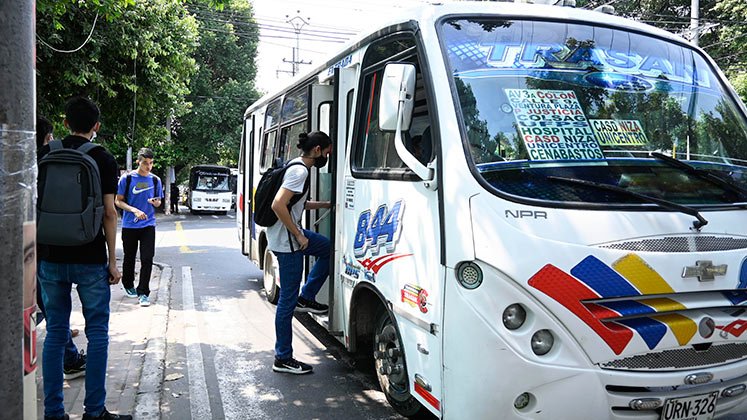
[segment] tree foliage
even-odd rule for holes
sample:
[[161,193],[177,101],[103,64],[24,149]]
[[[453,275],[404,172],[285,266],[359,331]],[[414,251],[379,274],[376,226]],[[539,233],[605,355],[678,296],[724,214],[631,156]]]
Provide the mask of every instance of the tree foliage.
[[[165,121],[170,109],[181,115],[189,110],[185,99],[190,78],[198,68],[192,54],[198,43],[197,23],[178,0],[151,0],[131,3],[126,1],[117,2],[111,1],[99,7],[79,6],[77,2],[71,2],[63,9],[56,7],[41,7],[37,17],[37,35],[42,41],[37,49],[37,90],[39,112],[48,116],[59,124],[63,117],[63,104],[68,97],[81,94],[90,97],[98,103],[102,112],[102,128],[100,134],[108,147],[122,163],[128,146],[137,147],[148,146],[163,152],[168,147],[162,143],[166,136]],[[168,164],[168,156],[159,152],[159,163]],[[66,53],[57,50],[71,50],[83,45],[78,51]],[[113,14],[117,15],[115,19],[107,19]]]
[[257,53],[258,31],[248,2],[238,1],[228,1],[220,12],[207,6],[202,1],[194,1],[188,4],[191,11],[199,22],[201,35],[200,44],[195,54],[199,69],[191,81],[189,98],[193,105],[192,112],[180,118],[177,139],[181,156],[181,164],[186,165],[194,163],[218,163],[236,167],[239,151],[243,112],[249,104],[259,97],[254,85],[256,70],[255,58]]
[[[252,83],[257,70],[254,64],[258,35],[255,28],[242,29],[238,34],[232,21],[249,22],[253,18],[247,2],[231,4],[230,0],[195,0],[188,4],[185,0],[38,0],[37,5],[37,112],[55,122],[58,137],[63,133],[64,102],[73,95],[87,95],[98,103],[102,112],[102,127],[98,137],[112,152],[120,163],[124,164],[127,148],[152,147],[156,153],[156,166],[161,168],[176,164],[182,166],[194,163],[236,162],[241,126],[241,112],[256,95]],[[169,115],[175,116],[174,133],[180,134],[173,143],[167,142],[166,121]]]

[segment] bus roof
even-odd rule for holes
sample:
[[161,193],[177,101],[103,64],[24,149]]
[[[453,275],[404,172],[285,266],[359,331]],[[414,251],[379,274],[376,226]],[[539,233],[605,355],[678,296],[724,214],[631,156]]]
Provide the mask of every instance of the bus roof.
[[507,18],[532,18],[569,21],[611,26],[649,34],[681,44],[688,44],[684,38],[658,28],[633,20],[590,10],[568,7],[515,3],[476,1],[456,1],[447,3],[424,4],[405,11],[389,21],[370,28],[362,32],[321,65],[292,79],[286,86],[266,94],[247,108],[244,115],[245,119],[257,108],[278,97],[289,88],[318,77],[320,73],[326,71],[348,55],[375,39],[387,34],[409,29],[432,27],[440,19],[447,16],[469,15],[476,16],[491,16]]

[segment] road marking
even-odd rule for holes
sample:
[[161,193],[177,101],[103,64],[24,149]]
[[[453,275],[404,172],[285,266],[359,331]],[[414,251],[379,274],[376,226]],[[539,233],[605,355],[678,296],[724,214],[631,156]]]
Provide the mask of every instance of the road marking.
[[189,396],[192,419],[211,419],[212,416],[208,394],[200,340],[198,322],[194,301],[194,296],[191,273],[191,267],[185,265],[182,269],[182,281],[183,287],[182,294],[185,329],[185,344],[187,351],[187,359],[189,383]]
[[187,240],[186,235],[180,221],[175,222],[176,228],[177,241],[180,245],[180,253],[203,253],[207,250],[193,250],[187,246],[188,241]]
[[218,216],[216,215],[212,215],[212,218],[217,219],[218,219]]
[[235,219],[235,215],[231,214],[227,214],[227,217],[231,219]]
[[213,362],[215,369],[224,417],[225,420],[269,420],[278,417],[276,412],[272,415],[265,411],[265,407],[271,408],[273,402],[284,401],[283,394],[277,389],[262,383],[258,378],[259,374],[268,371],[269,367],[266,360],[256,356],[257,348],[249,345],[249,336],[244,332],[237,331],[237,325],[256,325],[248,321],[248,314],[241,309],[245,304],[244,299],[209,296],[201,296],[200,300],[204,313],[203,320],[210,343],[223,343],[223,345],[214,347]]

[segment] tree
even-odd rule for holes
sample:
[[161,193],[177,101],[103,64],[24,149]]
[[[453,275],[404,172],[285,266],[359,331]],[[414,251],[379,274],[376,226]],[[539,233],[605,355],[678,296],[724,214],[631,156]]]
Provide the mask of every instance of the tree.
[[197,23],[180,0],[153,0],[136,2],[132,0],[100,0],[89,2],[70,0],[39,0],[37,4],[37,33],[39,40],[37,51],[37,92],[39,113],[47,116],[59,125],[63,116],[63,104],[68,97],[78,94],[87,95],[98,103],[102,112],[102,126],[101,137],[120,162],[124,162],[124,152],[129,144],[136,149],[142,146],[155,147],[160,165],[168,165],[174,156],[163,144],[166,117],[171,109],[178,115],[188,112],[188,104],[185,99],[190,79],[197,67],[191,53],[195,50],[198,40]]
[[255,58],[257,53],[258,31],[249,3],[241,1],[227,1],[223,10],[219,12],[200,1],[191,1],[188,7],[199,23],[201,35],[199,46],[193,55],[199,68],[191,81],[189,98],[193,105],[191,112],[179,119],[178,124],[176,145],[180,155],[178,166],[206,163],[218,163],[236,167],[238,159],[244,110],[260,96],[253,85],[256,72]]

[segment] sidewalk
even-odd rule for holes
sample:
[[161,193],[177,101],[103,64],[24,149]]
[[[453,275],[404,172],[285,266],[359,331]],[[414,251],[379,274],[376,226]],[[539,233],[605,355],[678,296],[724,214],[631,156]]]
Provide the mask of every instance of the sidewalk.
[[[140,307],[137,299],[126,297],[121,282],[111,288],[108,367],[106,383],[107,389],[106,407],[111,412],[122,414],[133,414],[136,419],[159,419],[159,404],[165,357],[165,338],[169,305],[171,267],[154,263],[151,281],[150,307]],[[64,405],[71,419],[81,419],[84,411],[83,404],[85,393],[85,376],[64,382]],[[43,401],[42,352],[47,323],[42,323],[37,330],[38,360],[36,373],[38,418],[43,419]],[[80,329],[80,335],[73,340],[79,349],[86,350],[85,324],[77,294],[73,288],[73,308],[70,322],[71,328]],[[135,273],[136,283],[139,273],[139,261]],[[121,259],[116,262],[121,269]]]

